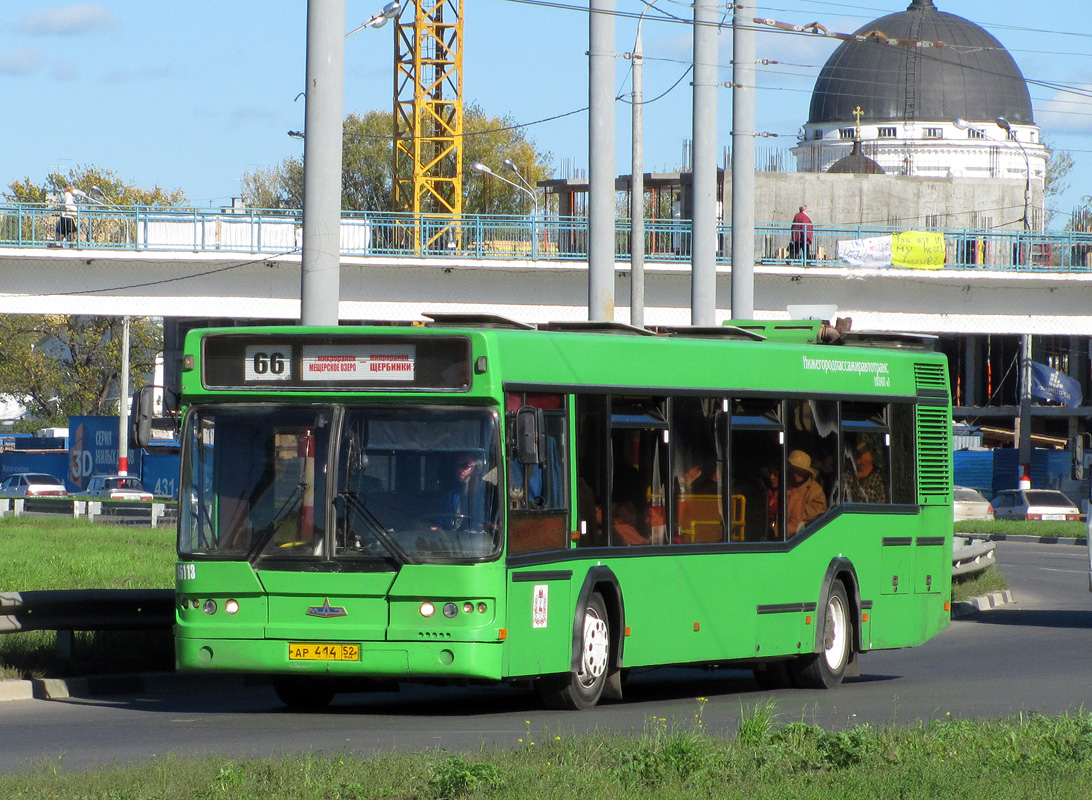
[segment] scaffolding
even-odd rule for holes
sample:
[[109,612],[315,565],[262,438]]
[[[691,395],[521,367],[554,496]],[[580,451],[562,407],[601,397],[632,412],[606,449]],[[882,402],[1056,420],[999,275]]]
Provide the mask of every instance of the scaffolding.
[[[462,138],[463,134],[462,65],[463,0],[407,0],[397,21],[395,49],[394,170],[394,205],[396,211],[412,212],[416,215],[438,215],[456,219],[462,212]],[[450,241],[456,229],[441,225],[430,225],[428,234],[419,223],[413,232],[418,248],[451,247],[459,243]]]

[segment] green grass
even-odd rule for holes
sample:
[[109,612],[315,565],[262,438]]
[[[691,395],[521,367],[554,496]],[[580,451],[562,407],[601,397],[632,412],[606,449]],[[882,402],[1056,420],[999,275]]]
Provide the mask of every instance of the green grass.
[[952,600],[956,602],[963,601],[973,597],[980,596],[1010,588],[1008,579],[1004,572],[995,566],[991,566],[979,572],[966,575],[953,577],[952,588]]
[[566,798],[609,800],[691,800],[695,798],[754,800],[806,800],[902,798],[941,800],[1070,800],[1086,800],[1092,787],[1092,715],[1079,711],[1055,717],[1026,714],[998,721],[943,720],[906,727],[856,726],[831,732],[803,722],[775,725],[776,708],[768,702],[744,713],[737,731],[707,731],[701,719],[702,699],[695,715],[680,722],[653,717],[641,735],[594,733],[571,737],[532,729],[509,746],[461,752],[439,750],[361,758],[347,753],[276,758],[184,758],[168,754],[136,767],[115,765],[91,770],[67,770],[62,759],[38,763],[0,776],[0,796],[20,800],[79,797],[83,800],[268,800],[271,796],[288,800],[476,800],[559,800]]
[[94,523],[83,520],[60,520],[45,518],[8,517],[0,520],[0,591],[22,591],[52,589],[172,588],[174,584],[175,532],[171,527],[152,528]]
[[1051,537],[1085,539],[1087,532],[1087,523],[1082,521],[1067,522],[1059,521],[983,520],[966,520],[955,523],[955,533],[967,533],[1001,535],[1027,535],[1041,537]]
[[[54,589],[87,589],[172,588],[174,579],[175,537],[173,529],[102,524],[85,521],[19,517],[0,519],[0,592]],[[55,631],[28,631],[0,635],[0,678],[38,678],[134,671],[173,669],[173,643],[170,632],[76,632],[73,638],[71,659],[58,660]]]

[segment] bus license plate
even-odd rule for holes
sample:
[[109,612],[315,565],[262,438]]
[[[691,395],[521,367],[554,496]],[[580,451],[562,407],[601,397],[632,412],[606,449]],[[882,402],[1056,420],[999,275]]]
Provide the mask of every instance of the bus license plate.
[[296,660],[358,661],[360,657],[360,646],[355,644],[307,643],[289,643],[289,660]]

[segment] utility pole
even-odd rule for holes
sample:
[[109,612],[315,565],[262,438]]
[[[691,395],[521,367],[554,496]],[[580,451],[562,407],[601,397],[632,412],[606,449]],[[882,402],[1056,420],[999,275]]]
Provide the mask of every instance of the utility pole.
[[630,324],[637,327],[644,327],[645,286],[644,281],[644,200],[643,167],[643,50],[641,32],[644,11],[638,22],[637,30],[632,59],[632,125],[630,207],[631,241],[630,245],[631,265],[631,279]]
[[715,325],[717,229],[716,198],[717,174],[716,144],[717,124],[717,0],[695,0],[693,35],[693,90],[692,225],[692,325],[706,327]]
[[303,224],[301,284],[301,325],[337,326],[339,318],[341,190],[344,68],[345,0],[308,0],[307,11]]
[[614,64],[614,0],[589,0],[589,226],[588,249],[589,277],[589,321],[613,321],[615,301],[614,276],[615,250],[615,231]]
[[1031,334],[1021,335],[1019,418],[1016,423],[1019,431],[1018,440],[1018,458],[1020,463],[1021,477],[1030,476],[1030,467],[1032,454],[1031,433],[1031,416],[1032,354],[1033,338]]
[[748,6],[753,11],[752,0],[737,0],[733,7],[733,71],[732,176],[731,315],[733,319],[747,320],[754,318],[755,144],[755,35],[744,12]]
[[129,416],[129,392],[130,316],[125,316],[123,320],[122,346],[119,382],[119,421],[118,454],[118,474],[123,475],[128,475],[128,438]]

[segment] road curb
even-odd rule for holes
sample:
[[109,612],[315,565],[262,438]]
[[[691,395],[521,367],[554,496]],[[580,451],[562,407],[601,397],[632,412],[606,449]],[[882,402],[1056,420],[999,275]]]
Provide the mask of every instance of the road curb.
[[131,694],[153,695],[158,694],[173,694],[215,688],[253,686],[258,682],[246,676],[228,675],[216,676],[170,673],[159,673],[35,679],[27,680],[0,680],[0,701],[35,699],[44,700],[60,700]]
[[1011,541],[1028,543],[1077,545],[1084,546],[1087,540],[1083,538],[1040,536],[1021,534],[989,534],[973,533],[956,531],[955,535],[959,537],[992,541]]
[[0,680],[0,702],[9,701],[33,699],[33,683],[29,680],[20,680],[13,679],[9,680]]
[[953,602],[951,612],[951,616],[955,618],[1013,603],[1014,599],[1011,590],[999,590],[985,595],[973,597],[963,601]]

